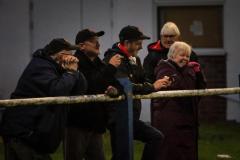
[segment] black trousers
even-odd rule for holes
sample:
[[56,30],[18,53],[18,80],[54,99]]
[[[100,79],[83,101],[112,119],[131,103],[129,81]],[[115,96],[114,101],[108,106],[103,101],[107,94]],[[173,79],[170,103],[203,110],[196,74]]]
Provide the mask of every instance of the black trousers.
[[[141,160],[153,160],[157,159],[157,151],[161,144],[164,137],[164,135],[157,129],[140,120],[136,119],[138,120],[133,120],[133,132],[134,140],[138,140],[144,143],[145,143],[144,149]],[[112,156],[112,160],[123,160],[123,159],[120,154],[116,154],[116,136],[117,136],[115,128],[115,124],[111,124],[109,128],[111,138]],[[121,148],[124,148],[126,146],[121,146]]]
[[64,144],[65,160],[105,160],[105,158],[103,146],[102,134],[98,133],[94,131],[89,131],[79,128],[72,127],[68,127],[66,130],[65,135]]
[[37,153],[34,149],[27,145],[22,141],[18,139],[14,138],[7,139],[9,140],[4,139],[5,156],[5,160],[51,160],[51,158],[49,154],[45,154]]

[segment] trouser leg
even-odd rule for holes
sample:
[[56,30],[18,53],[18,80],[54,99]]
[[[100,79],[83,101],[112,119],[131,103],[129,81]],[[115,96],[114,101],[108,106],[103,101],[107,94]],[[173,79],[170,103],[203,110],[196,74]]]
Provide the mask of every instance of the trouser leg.
[[157,152],[158,148],[162,145],[163,135],[160,131],[150,125],[147,124],[140,120],[134,120],[134,139],[139,140],[145,143],[145,144],[142,156],[142,160],[156,160],[157,158]]
[[64,143],[65,160],[105,160],[102,138],[102,134],[97,133],[93,131],[89,131],[78,128],[77,128],[70,127],[66,129]]
[[14,138],[15,139],[9,139],[9,140],[4,142],[5,144],[5,160],[51,160],[51,157],[47,154],[37,153],[34,149],[29,146],[25,144],[20,140],[18,140]]
[[93,132],[89,138],[88,148],[87,148],[85,160],[105,160],[104,150],[103,149],[103,145],[102,134],[96,133]]
[[85,156],[85,154],[87,147],[88,134],[90,134],[86,131],[83,131],[78,128],[74,128],[70,127],[68,128],[67,128],[65,132],[64,145],[64,154],[65,160],[83,160],[83,159]]
[[115,125],[111,125],[109,128],[110,135],[110,139],[111,143],[110,141],[111,144],[112,156],[111,160],[116,160],[116,130]]

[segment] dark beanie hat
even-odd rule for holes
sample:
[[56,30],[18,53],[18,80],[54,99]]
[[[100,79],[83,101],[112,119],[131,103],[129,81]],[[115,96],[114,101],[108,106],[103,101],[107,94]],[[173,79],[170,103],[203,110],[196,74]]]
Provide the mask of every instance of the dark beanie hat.
[[78,44],[88,40],[96,36],[98,37],[103,36],[105,32],[103,31],[95,32],[88,29],[84,29],[84,30],[79,31],[77,35],[75,40],[75,44]]
[[76,45],[73,45],[69,43],[69,42],[62,38],[55,38],[57,39],[53,39],[50,43],[46,45],[44,49],[46,53],[46,54],[51,55],[52,55],[59,52],[63,50],[76,50],[80,48]]
[[119,39],[120,41],[129,40],[142,40],[149,39],[151,38],[145,35],[140,31],[138,27],[128,25],[128,26],[125,27],[121,29],[120,33],[119,34]]

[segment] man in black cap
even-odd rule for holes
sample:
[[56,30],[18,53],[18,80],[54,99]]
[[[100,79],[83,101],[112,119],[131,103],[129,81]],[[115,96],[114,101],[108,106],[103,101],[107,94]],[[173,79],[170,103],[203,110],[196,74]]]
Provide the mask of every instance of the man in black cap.
[[[40,105],[36,106],[31,106],[25,107],[23,106],[7,109],[4,115],[3,126],[2,130],[5,146],[5,160],[51,160],[49,154],[55,152],[63,136],[64,130],[65,113],[64,112],[65,107],[62,105]],[[28,98],[48,97],[61,96],[78,95],[84,93],[86,89],[86,80],[78,71],[78,59],[72,55],[72,50],[75,50],[79,47],[71,44],[62,38],[54,39],[42,49],[37,50],[33,55],[33,57],[21,76],[15,90],[11,95],[11,99]]]
[[[65,141],[65,156],[66,160],[104,160],[105,158],[103,150],[102,135],[105,131],[108,117],[107,103],[94,102],[85,104],[80,107],[74,107],[70,108],[67,131]],[[79,60],[78,64],[79,66],[79,70],[83,73],[86,78],[88,82],[88,89],[86,94],[92,95],[93,94],[102,94],[105,92],[112,96],[117,96],[119,92],[122,88],[118,81],[115,79],[114,75],[117,69],[121,62],[121,58],[117,55],[112,57],[106,65],[98,56],[100,54],[99,47],[100,49],[99,38],[100,36],[104,35],[104,31],[96,32],[92,31],[88,29],[83,30],[79,31],[76,37],[76,43],[79,47],[79,50],[76,51],[75,55]]]
[[[123,57],[121,65],[118,66],[117,70],[116,77],[128,77],[133,84],[133,94],[147,94],[152,92],[157,91],[169,85],[170,83],[168,79],[164,78],[157,81],[152,84],[148,83],[145,79],[144,72],[141,64],[140,59],[137,55],[140,49],[142,49],[142,41],[150,38],[144,35],[137,27],[133,26],[127,26],[121,29],[119,34],[119,38],[120,42],[114,44],[112,48],[106,51],[104,60],[107,62],[114,56],[117,54],[119,54]],[[158,130],[140,120],[139,120],[141,109],[141,100],[133,100],[133,125],[134,139],[139,140],[145,143],[145,146],[142,157],[142,160],[154,160],[156,157],[156,150],[158,144],[159,146],[163,137],[162,133]],[[110,128],[112,147],[113,155],[112,160],[122,160],[121,155],[115,153],[116,144],[115,143],[116,138],[115,127],[115,123],[112,123]]]

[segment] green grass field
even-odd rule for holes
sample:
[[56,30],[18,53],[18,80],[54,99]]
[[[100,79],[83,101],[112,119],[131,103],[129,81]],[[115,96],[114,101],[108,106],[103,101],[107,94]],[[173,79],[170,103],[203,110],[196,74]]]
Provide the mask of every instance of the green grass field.
[[240,124],[232,123],[227,123],[211,124],[203,123],[200,128],[199,147],[199,160],[215,160],[217,154],[228,154],[232,156],[232,160],[240,160]]
[[[227,122],[225,123],[216,123],[212,124],[206,123],[201,123],[200,129],[199,144],[199,160],[216,160],[216,155],[219,154],[228,154],[232,156],[232,160],[240,160],[240,124]],[[108,133],[104,135],[104,144],[106,156],[107,160],[110,160],[111,155],[111,151],[109,137]],[[134,159],[136,160],[140,160],[141,155],[143,148],[143,144],[139,142],[135,142],[134,145]],[[52,155],[54,160],[63,160],[62,151],[62,147],[59,147],[58,151],[56,153]],[[1,143],[0,146],[0,160],[3,160],[3,147]]]

